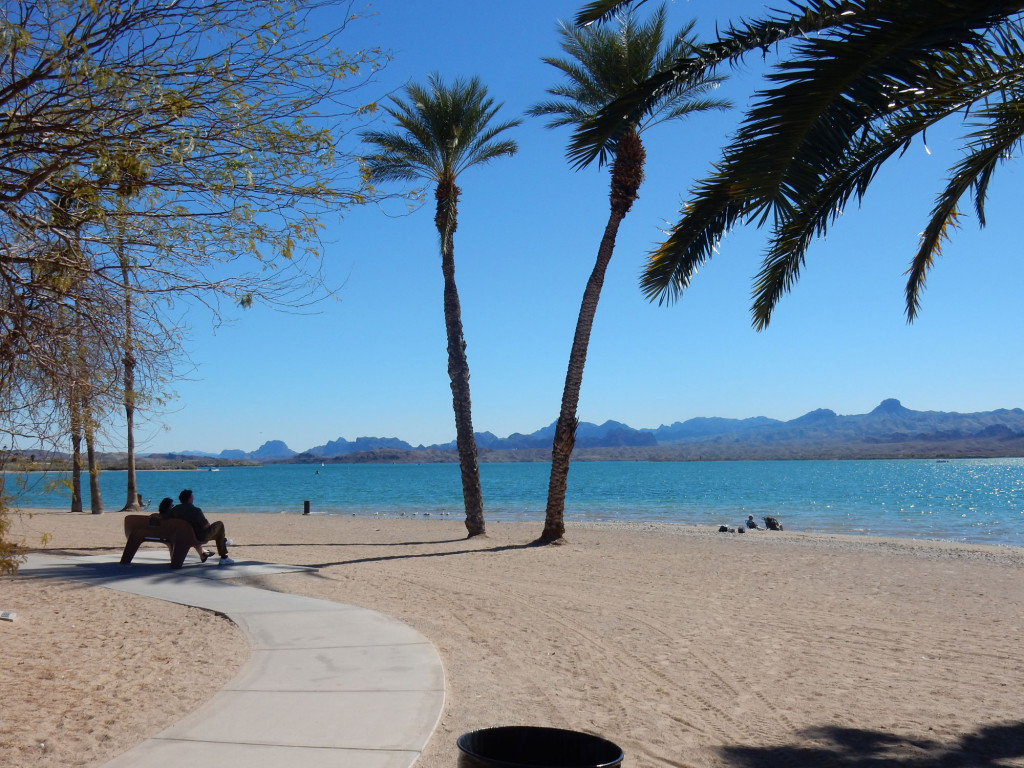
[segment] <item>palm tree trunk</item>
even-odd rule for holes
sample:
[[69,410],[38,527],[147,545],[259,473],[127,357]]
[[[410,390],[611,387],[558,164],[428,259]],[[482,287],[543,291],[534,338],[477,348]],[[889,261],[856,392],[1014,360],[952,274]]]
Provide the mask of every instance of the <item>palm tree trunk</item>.
[[135,462],[134,422],[135,404],[135,386],[134,369],[136,364],[134,355],[131,290],[127,258],[124,252],[124,234],[122,225],[119,246],[119,257],[123,282],[125,317],[124,361],[124,403],[126,416],[127,482],[126,492],[127,496],[126,503],[121,512],[141,511],[141,507],[138,500],[138,493]]
[[135,409],[134,402],[134,372],[135,362],[131,349],[130,320],[126,336],[124,366],[124,402],[126,417],[127,482],[126,489],[127,501],[121,511],[126,512],[139,511],[141,508],[138,501],[138,492],[135,459],[134,420]]
[[482,494],[479,474],[478,455],[471,415],[470,376],[462,325],[460,303],[455,280],[454,247],[453,238],[457,223],[457,202],[459,190],[452,181],[439,183],[436,191],[437,209],[435,220],[441,239],[442,270],[444,279],[444,313],[447,339],[448,369],[451,386],[466,519],[465,523],[469,537],[485,535]]
[[576,430],[578,425],[577,410],[590,337],[607,268],[613,253],[618,229],[625,213],[617,214],[613,211],[606,226],[594,268],[585,288],[570,354],[561,403],[561,408],[555,430],[552,452],[552,461],[544,528],[539,542],[551,542],[559,540],[564,536],[564,507],[571,453],[574,447]]
[[610,202],[610,214],[599,248],[596,262],[584,292],[569,360],[559,416],[556,426],[552,449],[552,461],[544,528],[537,543],[563,542],[564,531],[564,507],[571,454],[573,450],[578,423],[577,410],[590,337],[607,268],[613,253],[619,226],[637,197],[639,187],[643,180],[645,153],[641,140],[635,130],[629,130],[619,140],[611,175]]

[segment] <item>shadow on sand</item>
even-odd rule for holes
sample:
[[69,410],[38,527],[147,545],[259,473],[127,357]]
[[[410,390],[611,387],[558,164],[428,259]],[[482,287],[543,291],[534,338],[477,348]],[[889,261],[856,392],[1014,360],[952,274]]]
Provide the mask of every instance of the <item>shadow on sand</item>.
[[402,554],[360,558],[320,563],[308,564],[312,567],[321,568],[343,565],[353,565],[374,562],[383,562],[397,560],[444,557],[500,552],[529,549],[536,547],[536,543],[526,543],[464,549],[452,549],[444,551],[410,554]]
[[915,740],[877,731],[827,726],[806,730],[801,734],[816,743],[812,745],[787,745],[764,747],[724,747],[721,752],[727,764],[736,768],[794,768],[798,766],[827,766],[831,768],[881,768],[889,766],[916,768],[994,768],[998,766],[1021,765],[1024,757],[1024,722],[1017,721],[982,726],[952,742],[943,743],[926,739]]
[[[303,567],[316,568],[398,560],[443,557],[510,551],[534,548],[539,546],[536,541],[522,544],[449,548],[437,552],[408,553],[336,560],[314,563],[302,563]],[[290,547],[344,549],[352,548],[379,547],[393,548],[411,546],[450,545],[465,545],[469,540],[483,544],[487,539],[468,539],[463,537],[456,539],[445,539],[398,542],[316,542],[268,543],[239,545],[239,552],[244,546],[244,551],[249,552],[263,547],[276,549]],[[73,557],[85,555],[91,552],[110,553],[117,551],[110,547],[69,547],[52,549],[42,548],[30,550],[36,554],[63,557]],[[78,573],[92,573],[94,578],[109,578],[118,574],[115,569],[112,575],[110,564],[81,564]],[[42,575],[52,575],[38,571]]]

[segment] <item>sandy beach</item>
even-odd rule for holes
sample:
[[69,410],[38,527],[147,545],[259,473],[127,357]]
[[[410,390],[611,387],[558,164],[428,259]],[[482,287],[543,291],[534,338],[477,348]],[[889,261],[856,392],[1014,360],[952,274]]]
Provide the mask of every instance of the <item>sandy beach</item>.
[[[467,541],[460,520],[233,514],[224,516],[235,558],[318,566],[320,572],[263,577],[246,583],[372,608],[409,623],[436,644],[445,666],[448,695],[442,720],[417,766],[451,768],[456,764],[455,737],[474,728],[513,724],[549,725],[600,734],[624,748],[627,766],[874,766],[897,760],[910,766],[1024,766],[1024,549],[759,531],[739,535],[701,529],[643,524],[570,525],[565,547],[528,547],[541,525],[488,523],[488,538]],[[0,609],[17,611],[16,622],[0,622],[3,704],[0,714],[0,764],[13,767],[99,766],[197,707],[233,676],[248,657],[245,639],[229,621],[207,612],[106,590],[24,577],[0,578]],[[15,520],[15,532],[36,550],[57,554],[118,553],[123,545],[122,516],[45,512]]]

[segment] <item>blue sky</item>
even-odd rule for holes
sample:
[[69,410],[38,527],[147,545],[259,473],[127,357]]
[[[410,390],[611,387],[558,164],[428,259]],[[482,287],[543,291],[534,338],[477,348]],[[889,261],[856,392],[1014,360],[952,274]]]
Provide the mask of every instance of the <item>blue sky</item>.
[[[641,429],[701,416],[794,418],[820,406],[845,414],[864,413],[889,396],[916,410],[977,411],[1020,406],[1024,363],[1014,339],[1022,274],[1014,205],[1019,198],[1021,164],[1006,163],[993,182],[985,230],[969,215],[931,274],[920,319],[909,327],[903,318],[903,275],[946,169],[956,156],[950,133],[934,132],[881,174],[862,208],[852,208],[811,251],[801,281],[782,302],[769,329],[758,334],[750,326],[749,293],[765,246],[765,234],[749,226],[732,233],[680,303],[664,307],[644,301],[636,284],[646,255],[676,214],[692,181],[707,170],[741,116],[739,109],[657,127],[645,135],[648,174],[639,200],[623,224],[598,309],[579,408],[580,419],[599,423],[611,418]],[[230,313],[230,322],[215,329],[203,313],[194,310],[187,349],[198,370],[176,385],[178,400],[139,429],[140,452],[254,450],[267,440],[281,439],[298,452],[340,437],[385,436],[425,445],[455,439],[442,312],[442,279],[431,206],[397,219],[376,207],[350,211],[327,224],[323,261],[330,283],[344,283],[338,300],[321,304],[316,314],[288,314],[261,308]],[[455,254],[470,368],[475,429],[502,435],[535,430],[555,421],[580,300],[608,214],[606,170],[572,171],[563,159],[569,130],[545,128],[542,120],[528,118],[514,133],[520,154],[464,173]],[[391,50],[394,59],[364,99],[437,71],[447,78],[479,75],[510,119],[522,115],[558,78],[539,58],[559,54],[556,19],[571,19],[580,3],[560,0],[484,3],[478,0],[382,0],[346,31],[345,47],[379,44]],[[763,12],[764,4],[750,0],[677,0],[668,6],[674,29],[697,17],[702,29]],[[756,61],[723,90],[742,107],[758,83]]]

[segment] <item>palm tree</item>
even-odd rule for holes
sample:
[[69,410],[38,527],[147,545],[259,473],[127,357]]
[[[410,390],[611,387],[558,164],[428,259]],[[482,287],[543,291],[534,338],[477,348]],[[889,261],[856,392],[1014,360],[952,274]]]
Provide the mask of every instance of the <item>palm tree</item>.
[[95,167],[99,182],[112,191],[116,202],[115,214],[113,218],[115,251],[121,275],[121,294],[123,315],[122,360],[123,403],[125,414],[127,463],[126,482],[126,502],[120,512],[133,512],[142,510],[141,497],[138,491],[135,443],[135,417],[138,407],[136,371],[139,362],[136,356],[136,314],[134,292],[135,258],[130,251],[134,243],[129,242],[127,222],[131,214],[128,201],[141,195],[147,186],[150,174],[149,164],[147,158],[123,152],[98,162]]
[[[131,263],[125,248],[125,233],[123,222],[119,222],[117,249],[121,272],[124,305],[123,370],[123,389],[126,420],[126,440],[127,460],[126,503],[120,511],[125,512],[140,511],[142,508],[138,491],[136,463],[134,420],[137,403],[137,396],[135,371],[137,363],[135,356],[133,294]],[[119,201],[119,212],[124,213],[123,197]]]
[[[765,328],[778,301],[796,282],[812,239],[824,234],[852,197],[861,201],[880,167],[941,121],[960,120],[964,128],[961,157],[951,168],[944,188],[940,190],[909,267],[905,296],[908,322],[917,317],[928,271],[961,216],[963,197],[971,195],[980,224],[985,225],[985,196],[996,168],[1022,145],[1024,134],[1024,2],[961,0],[819,0],[796,4],[790,12],[729,28],[717,41],[678,61],[583,128],[574,147],[585,157],[596,137],[623,131],[621,114],[642,114],[656,106],[666,85],[792,38],[794,42],[769,76],[769,81],[711,174],[696,185],[669,239],[652,254],[641,283],[649,299],[676,300],[728,230],[741,223],[773,221],[768,251],[755,282],[753,314],[755,328]],[[600,0],[587,7],[579,22],[596,20],[626,3]]]
[[363,141],[377,148],[377,154],[362,158],[369,181],[427,181],[433,184],[436,204],[434,221],[440,237],[441,264],[444,282],[444,312],[447,340],[448,360],[468,536],[485,535],[482,496],[472,419],[468,364],[455,276],[454,236],[457,226],[457,205],[460,193],[457,181],[462,171],[500,157],[513,155],[518,149],[516,141],[498,136],[522,122],[515,120],[491,124],[499,109],[478,79],[458,80],[448,86],[435,74],[428,77],[428,85],[410,84],[403,89],[405,98],[391,97],[392,105],[383,108],[397,123],[399,131],[366,131],[361,134]]
[[[552,462],[544,527],[539,542],[561,541],[564,533],[564,507],[569,467],[578,422],[577,409],[591,332],[607,268],[613,252],[619,226],[636,199],[643,179],[646,154],[640,134],[654,124],[708,110],[728,108],[728,102],[707,96],[722,81],[720,77],[706,76],[685,84],[660,103],[657,111],[623,125],[618,135],[593,146],[594,157],[611,162],[610,214],[600,243],[595,264],[584,291],[569,360],[552,450]],[[565,23],[560,24],[561,46],[568,58],[544,58],[546,62],[565,75],[564,83],[547,90],[555,98],[532,107],[528,114],[551,117],[548,127],[583,125],[614,100],[694,49],[691,23],[670,37],[666,36],[667,13],[662,5],[646,23],[641,23],[631,14],[621,15],[615,31],[600,27],[577,28]]]
[[122,278],[124,321],[123,352],[123,390],[126,421],[126,442],[127,460],[126,505],[119,511],[126,512],[140,511],[142,507],[137,480],[134,424],[138,405],[138,393],[136,383],[136,370],[138,363],[136,356],[134,280],[134,258],[129,250],[126,221],[130,213],[128,202],[143,193],[151,172],[146,159],[124,153],[112,158],[105,167],[101,167],[101,177],[113,184],[117,208],[115,245]]

